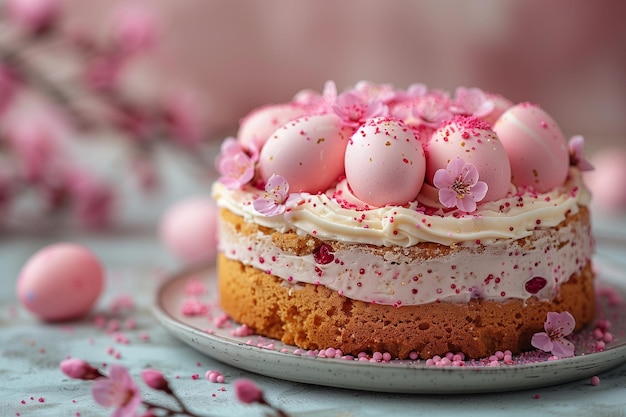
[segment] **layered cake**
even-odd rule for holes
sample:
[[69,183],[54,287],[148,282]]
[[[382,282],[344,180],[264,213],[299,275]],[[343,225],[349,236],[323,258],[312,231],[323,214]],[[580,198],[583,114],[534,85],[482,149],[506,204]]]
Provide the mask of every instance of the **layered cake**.
[[461,351],[468,357],[481,358],[506,349],[516,353],[530,348],[533,334],[543,331],[548,312],[570,312],[578,330],[593,319],[595,307],[591,258],[594,247],[588,205],[590,196],[581,179],[581,171],[588,168],[581,154],[582,137],[568,142],[551,116],[536,104],[514,103],[501,96],[473,88],[459,88],[452,94],[417,84],[405,89],[363,82],[339,94],[331,81],[322,92],[300,91],[291,102],[260,107],[241,120],[237,136],[225,139],[217,163],[220,176],[212,191],[220,209],[217,272],[221,307],[229,316],[260,334],[306,349],[334,348],[351,355],[387,352],[394,358],[427,357]]

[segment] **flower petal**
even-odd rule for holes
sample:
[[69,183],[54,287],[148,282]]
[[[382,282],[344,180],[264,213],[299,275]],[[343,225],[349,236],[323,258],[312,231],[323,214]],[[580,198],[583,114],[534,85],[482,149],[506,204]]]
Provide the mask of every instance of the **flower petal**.
[[544,332],[538,332],[533,335],[531,341],[531,345],[536,348],[546,352],[551,352],[553,348],[553,343],[548,334]]
[[253,201],[253,206],[256,211],[263,215],[268,217],[277,215],[282,214],[285,210],[285,206],[277,203],[275,199],[269,197],[267,198],[259,198]]
[[475,202],[479,202],[483,200],[488,190],[488,186],[485,182],[481,181],[478,181],[475,185],[470,188],[471,195],[472,195]]
[[575,349],[575,345],[570,341],[564,338],[560,338],[553,341],[553,346],[551,350],[552,354],[560,358],[566,358],[574,356]]
[[457,206],[457,197],[458,197],[457,193],[450,188],[440,188],[438,194],[439,200],[442,205],[448,208],[451,208]]
[[453,185],[454,179],[448,170],[441,168],[443,169],[438,169],[435,173],[433,177],[433,183],[436,187],[440,189],[449,188]]
[[476,210],[477,205],[472,194],[466,194],[461,198],[457,198],[457,205],[458,209],[467,213],[470,213]]

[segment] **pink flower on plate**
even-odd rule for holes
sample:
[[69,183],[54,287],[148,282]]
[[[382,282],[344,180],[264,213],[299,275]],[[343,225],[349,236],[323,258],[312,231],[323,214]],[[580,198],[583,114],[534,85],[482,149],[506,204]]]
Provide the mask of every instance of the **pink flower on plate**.
[[584,137],[580,135],[577,135],[570,138],[569,143],[568,142],[570,157],[570,165],[577,167],[582,171],[590,171],[594,169],[593,165],[584,157]]
[[96,380],[93,384],[92,389],[92,394],[96,402],[101,405],[107,407],[116,407],[115,411],[111,415],[111,417],[131,417],[135,416],[138,408],[142,401],[140,391],[126,368],[118,364],[111,364],[109,377]]
[[547,319],[544,325],[545,332],[539,332],[534,334],[531,340],[531,344],[536,348],[546,352],[550,352],[554,355],[560,358],[574,357],[575,345],[565,337],[569,335],[574,331],[575,325],[575,319],[568,311],[560,313],[550,311],[547,315]]
[[285,178],[279,175],[273,174],[268,180],[265,186],[265,192],[264,197],[253,200],[253,206],[256,211],[265,216],[273,216],[281,214],[285,211],[288,204],[292,201],[298,198],[297,194],[289,195],[289,185]]
[[491,113],[495,109],[495,104],[481,89],[473,88],[458,87],[455,92],[455,99],[450,107],[450,111],[456,114],[469,115],[477,117],[484,117]]
[[219,181],[229,189],[234,190],[240,188],[252,180],[254,176],[254,161],[241,147],[235,138],[230,137],[223,142],[217,161],[217,168],[220,175]]
[[486,183],[478,180],[479,176],[477,169],[473,164],[467,163],[461,158],[455,158],[449,162],[445,169],[436,170],[433,180],[434,185],[439,189],[438,194],[441,204],[448,208],[457,207],[462,211],[470,213],[476,210],[476,203],[481,201],[486,195],[488,188]]
[[384,116],[387,112],[387,108],[382,101],[376,98],[367,98],[366,96],[355,91],[349,91],[340,95],[332,108],[336,114],[340,117],[343,123],[348,126],[357,127],[364,123],[367,119],[379,116]]

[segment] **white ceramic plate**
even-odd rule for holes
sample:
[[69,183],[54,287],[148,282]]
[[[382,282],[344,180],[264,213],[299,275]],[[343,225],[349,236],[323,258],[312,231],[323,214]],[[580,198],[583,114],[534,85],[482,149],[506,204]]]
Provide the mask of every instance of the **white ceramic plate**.
[[[615,340],[607,345],[605,350],[600,352],[587,351],[589,338],[581,337],[585,342],[577,343],[577,352],[574,358],[492,367],[484,366],[449,367],[441,368],[426,365],[424,361],[393,361],[385,363],[363,362],[294,354],[296,347],[283,344],[279,341],[254,335],[241,337],[233,336],[232,331],[238,325],[231,327],[215,326],[221,314],[214,301],[216,295],[214,266],[203,269],[178,273],[159,288],[153,311],[156,318],[170,333],[192,347],[217,360],[244,370],[285,380],[326,386],[383,392],[433,394],[478,393],[508,391],[535,388],[569,382],[598,375],[626,362],[626,313],[626,303],[611,307],[604,297],[599,297],[600,314],[610,319]],[[623,271],[624,264],[611,257],[603,259],[600,255],[598,260],[601,285],[610,285],[618,289],[622,295],[626,294],[626,280],[621,284],[617,273]],[[199,297],[197,307],[207,308],[207,313],[190,316],[182,313],[182,304],[193,298],[185,291],[191,279],[198,280],[208,288],[207,294]]]

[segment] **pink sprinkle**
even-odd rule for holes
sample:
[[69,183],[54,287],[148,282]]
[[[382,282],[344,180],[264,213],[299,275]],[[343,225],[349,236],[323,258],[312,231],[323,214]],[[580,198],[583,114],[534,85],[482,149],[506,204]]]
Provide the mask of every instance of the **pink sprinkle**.
[[597,376],[592,376],[590,382],[592,386],[596,386],[600,384],[600,378]]

